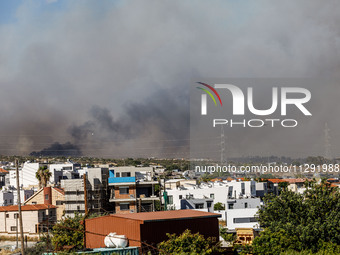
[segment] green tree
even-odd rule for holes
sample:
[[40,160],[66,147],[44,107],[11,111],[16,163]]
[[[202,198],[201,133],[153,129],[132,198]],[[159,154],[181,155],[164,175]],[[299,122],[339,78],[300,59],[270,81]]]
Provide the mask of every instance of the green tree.
[[49,180],[52,174],[47,167],[48,166],[40,166],[37,172],[36,173],[36,178],[37,178],[39,182],[39,188],[46,187]]
[[212,240],[212,238],[205,239],[203,235],[201,235],[198,233],[192,234],[190,230],[185,230],[181,235],[177,236],[174,234],[166,234],[170,238],[166,241],[164,241],[159,244],[158,247],[160,250],[160,254],[189,254],[194,255],[203,254],[203,255],[207,254],[211,254],[219,251],[219,243],[216,244],[216,240]]
[[282,190],[286,191],[289,184],[288,182],[279,182],[278,185],[281,189]]
[[294,193],[290,191],[284,191],[277,197],[271,194],[264,198],[265,205],[261,207],[258,214],[260,223],[265,229],[253,242],[254,254],[278,254],[281,252],[290,250],[299,251],[310,251],[314,253],[320,251],[324,251],[332,249],[337,250],[340,246],[340,194],[338,189],[329,185],[328,183],[316,184],[312,181],[303,195]]
[[216,211],[225,210],[225,205],[220,202],[219,202],[215,204],[214,205],[214,210]]
[[56,224],[54,225],[53,230],[52,244],[56,250],[62,250],[64,246],[74,246],[73,250],[78,250],[82,248],[83,248],[83,238],[84,228],[83,223],[84,217],[79,214],[76,214],[74,218],[67,217]]

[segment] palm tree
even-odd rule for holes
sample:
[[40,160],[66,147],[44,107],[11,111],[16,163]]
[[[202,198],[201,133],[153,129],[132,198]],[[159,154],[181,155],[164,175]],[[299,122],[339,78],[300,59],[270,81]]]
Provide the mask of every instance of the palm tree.
[[47,185],[47,183],[50,178],[52,174],[47,167],[48,166],[41,166],[36,173],[36,178],[37,178],[39,182],[39,186],[40,188],[48,186]]

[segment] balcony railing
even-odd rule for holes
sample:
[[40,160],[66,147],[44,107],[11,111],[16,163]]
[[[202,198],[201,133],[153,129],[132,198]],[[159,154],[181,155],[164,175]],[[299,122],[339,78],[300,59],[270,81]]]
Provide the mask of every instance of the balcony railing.
[[108,178],[108,180],[109,184],[118,183],[129,183],[134,182],[136,181],[135,177],[112,177]]

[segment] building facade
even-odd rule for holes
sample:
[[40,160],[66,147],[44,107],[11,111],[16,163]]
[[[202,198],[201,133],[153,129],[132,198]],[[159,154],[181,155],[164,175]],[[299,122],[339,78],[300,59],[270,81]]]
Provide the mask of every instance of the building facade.
[[155,210],[155,202],[161,200],[155,190],[155,186],[160,184],[154,176],[154,172],[152,167],[115,167],[114,169],[110,169],[109,174],[108,183],[110,191],[110,202],[115,206],[115,213],[151,212]]

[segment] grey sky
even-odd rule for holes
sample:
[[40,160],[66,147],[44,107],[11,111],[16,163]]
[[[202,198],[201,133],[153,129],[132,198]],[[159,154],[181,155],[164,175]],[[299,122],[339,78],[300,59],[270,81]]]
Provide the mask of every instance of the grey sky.
[[[25,154],[48,147],[55,142],[70,142],[80,146],[84,154],[109,157],[136,156],[180,157],[188,154],[189,134],[189,87],[194,78],[259,77],[331,77],[339,81],[340,6],[337,1],[304,1],[119,1],[115,3],[108,1],[66,1],[23,1],[16,9],[14,22],[0,23],[0,75],[1,99],[0,154]],[[337,84],[325,84],[321,91],[322,95],[312,99],[311,107],[318,110],[307,133],[316,138],[314,153],[322,152],[322,128],[325,122],[329,122],[334,154],[340,149],[338,110],[339,89]],[[256,144],[260,138],[254,138],[248,142]],[[239,145],[242,152],[242,134],[240,134]],[[266,145],[266,152],[272,148]]]

